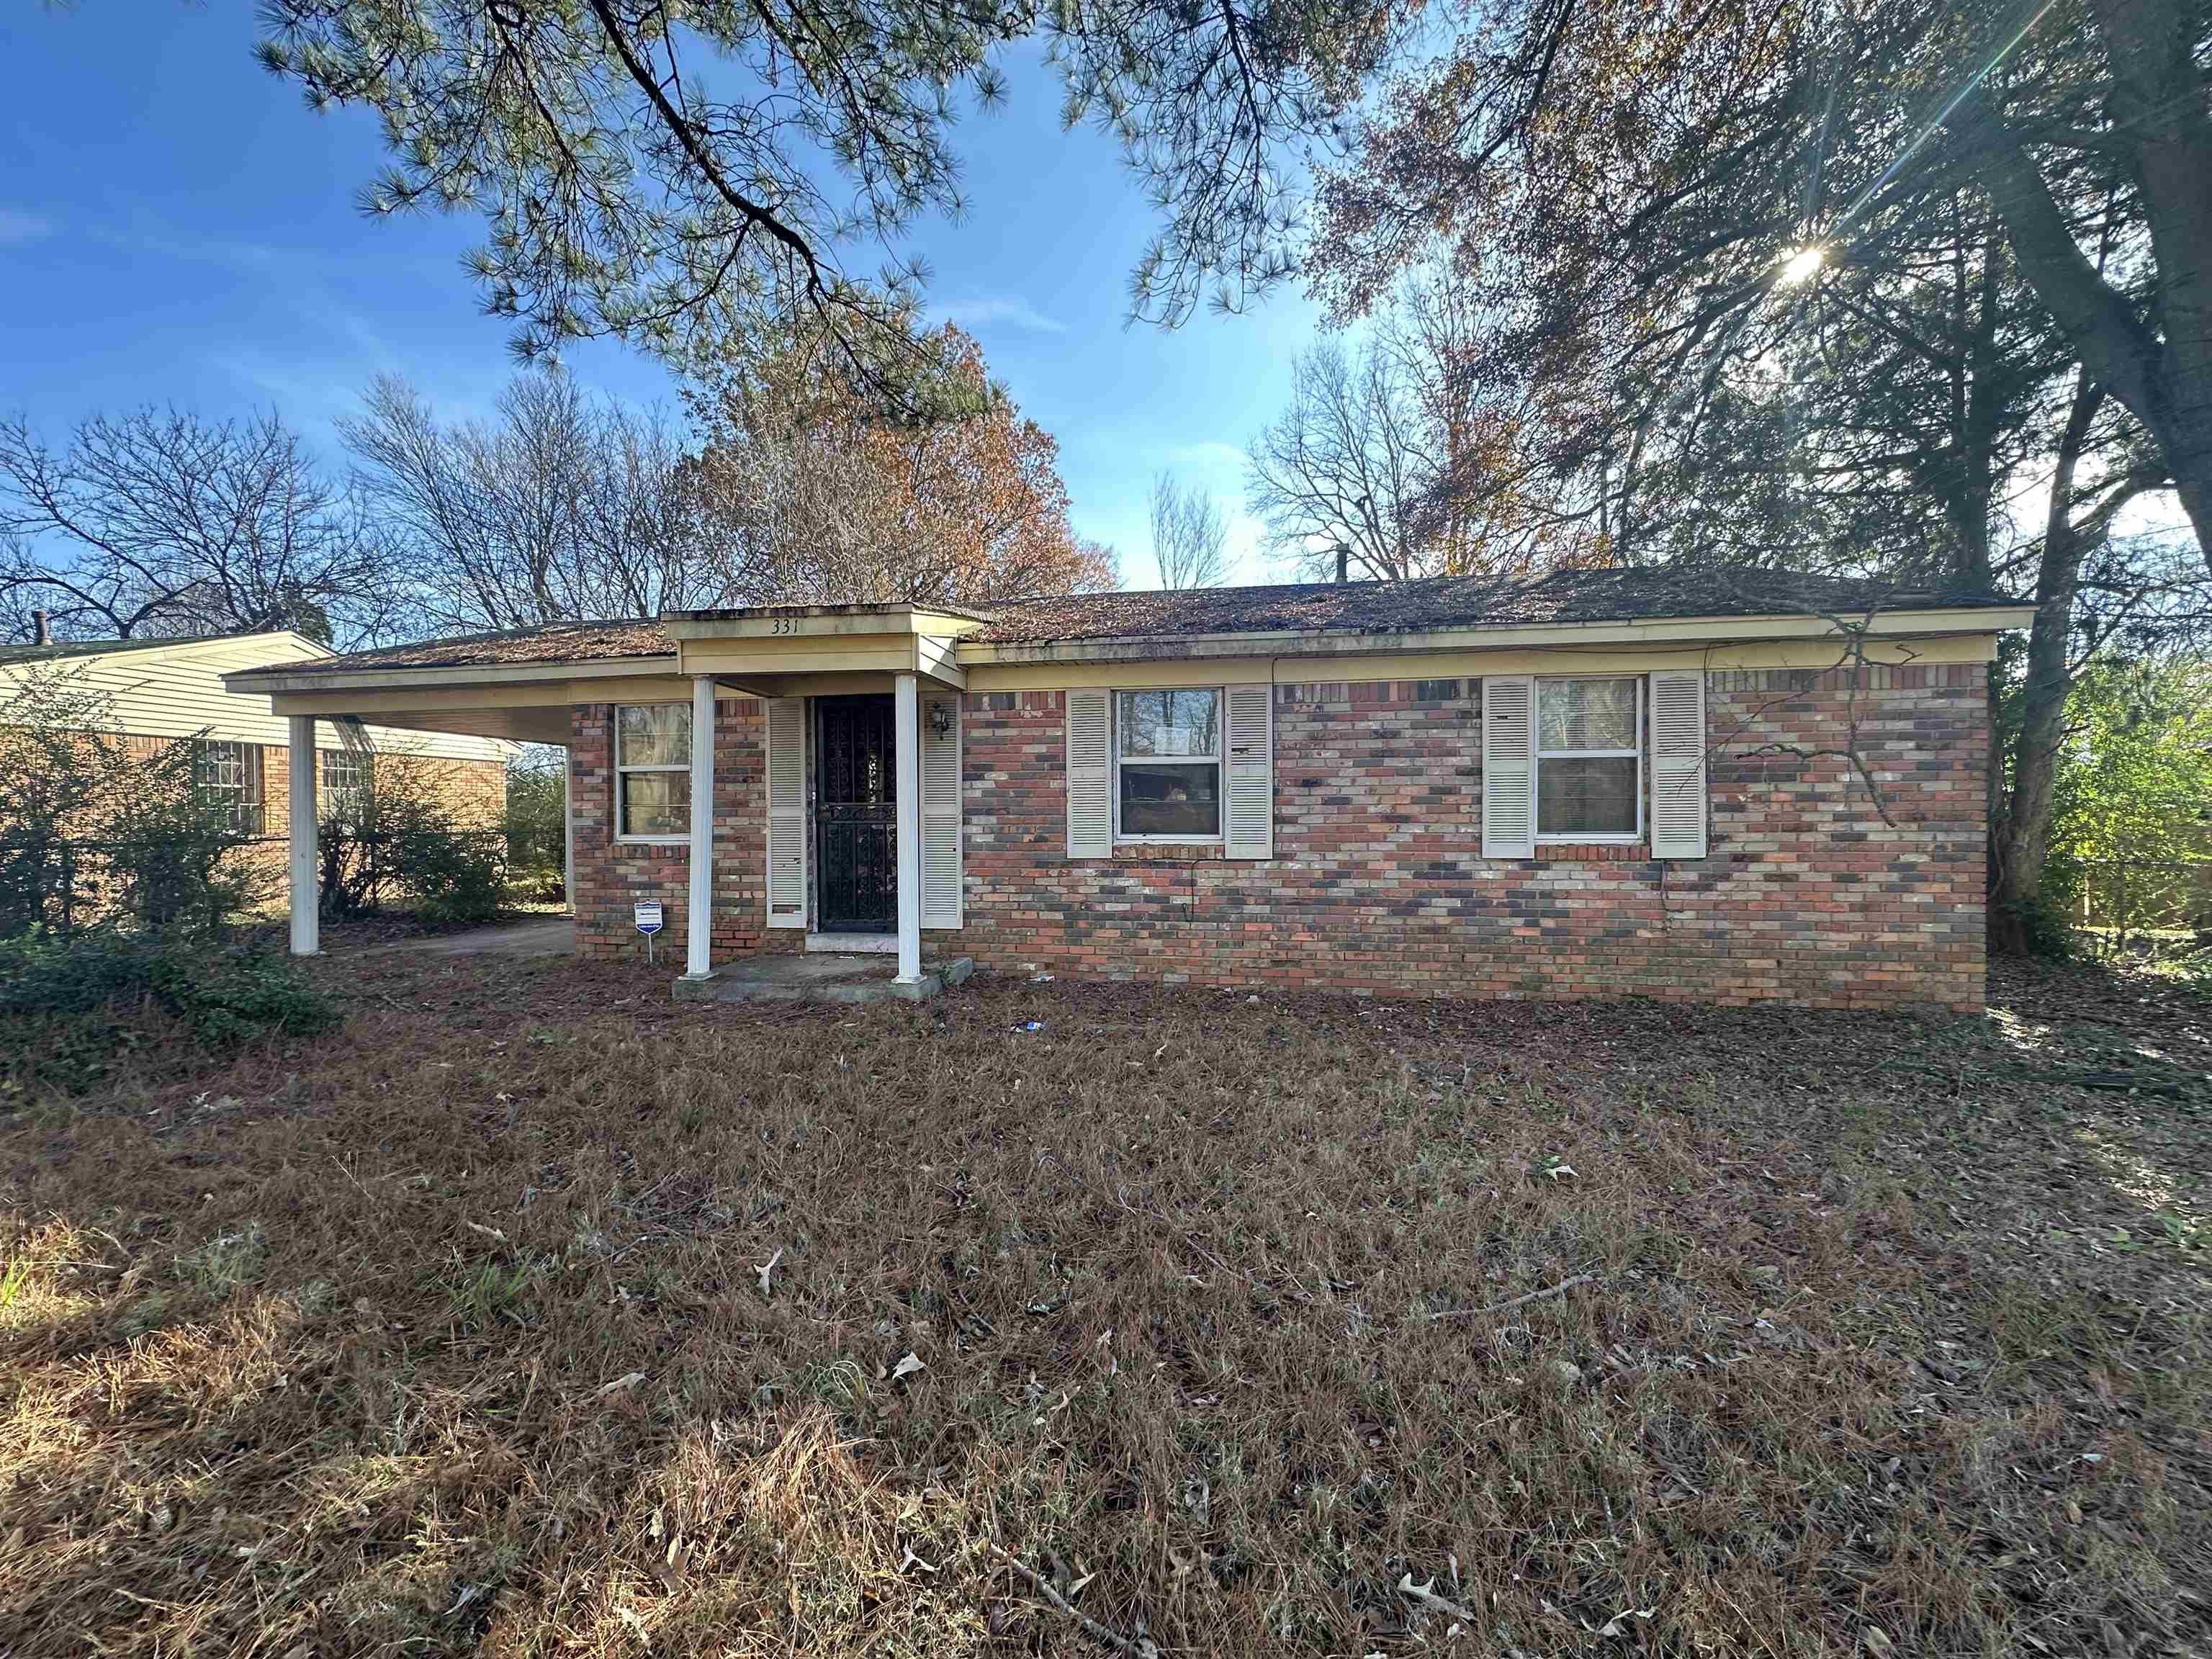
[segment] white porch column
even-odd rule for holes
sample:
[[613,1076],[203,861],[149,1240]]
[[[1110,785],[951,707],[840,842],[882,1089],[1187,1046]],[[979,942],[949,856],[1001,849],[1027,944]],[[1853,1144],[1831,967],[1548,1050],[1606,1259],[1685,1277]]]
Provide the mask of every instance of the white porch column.
[[904,672],[895,678],[896,851],[897,911],[898,982],[914,984],[921,978],[921,949],[919,721],[917,675]]
[[715,682],[710,676],[694,677],[691,731],[691,794],[686,978],[698,980],[711,977],[714,718]]
[[289,717],[289,893],[290,951],[295,956],[311,956],[319,952],[316,722],[313,716]]

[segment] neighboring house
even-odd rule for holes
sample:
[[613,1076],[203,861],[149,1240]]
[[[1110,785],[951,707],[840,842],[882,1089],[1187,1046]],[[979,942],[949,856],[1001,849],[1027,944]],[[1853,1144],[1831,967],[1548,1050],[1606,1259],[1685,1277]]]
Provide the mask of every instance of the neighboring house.
[[[1571,572],[1521,584],[1471,578],[1046,598],[992,608],[854,605],[672,613],[658,622],[567,625],[259,668],[228,678],[295,718],[295,744],[330,716],[568,744],[574,890],[581,946],[593,955],[639,951],[632,905],[658,900],[696,975],[734,953],[896,946],[901,977],[918,978],[922,949],[1069,975],[1462,996],[1622,995],[1850,1006],[1982,1005],[1989,668],[1999,634],[2032,615],[1986,592],[1908,592],[1744,569]],[[295,948],[313,949],[313,911],[295,917]]]
[[[192,744],[194,778],[204,794],[227,806],[246,834],[282,840],[289,836],[291,755],[286,720],[270,714],[266,698],[234,695],[225,690],[224,677],[241,671],[333,659],[330,649],[294,631],[180,639],[65,641],[39,645],[0,645],[0,721],[10,695],[33,672],[59,672],[75,687],[99,696],[112,716],[111,732],[145,753],[179,739]],[[505,763],[513,745],[480,736],[333,723],[320,727],[311,775],[318,814],[326,818],[344,811],[346,800],[366,787],[371,753],[404,757],[422,769],[425,787],[465,826],[495,828],[505,807]]]

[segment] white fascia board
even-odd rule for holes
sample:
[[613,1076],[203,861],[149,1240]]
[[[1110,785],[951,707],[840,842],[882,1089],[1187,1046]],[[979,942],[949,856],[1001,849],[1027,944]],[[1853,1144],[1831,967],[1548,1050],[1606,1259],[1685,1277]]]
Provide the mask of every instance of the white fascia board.
[[983,625],[981,621],[923,605],[901,604],[867,606],[805,605],[756,607],[728,617],[670,615],[660,618],[660,625],[670,636],[680,641],[751,639],[794,640],[836,635],[963,635]]

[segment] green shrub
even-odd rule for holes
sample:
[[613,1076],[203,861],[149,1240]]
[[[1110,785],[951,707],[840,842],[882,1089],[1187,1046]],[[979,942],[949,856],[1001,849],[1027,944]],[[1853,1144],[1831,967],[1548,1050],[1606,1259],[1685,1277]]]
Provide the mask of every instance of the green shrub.
[[140,748],[117,737],[112,702],[65,667],[34,668],[0,704],[0,937],[101,924],[221,931],[259,896],[256,866],[240,852],[253,838],[259,823],[204,788],[199,766],[206,747],[189,738]]
[[0,942],[0,1045],[19,1079],[86,1087],[112,1065],[118,1054],[167,1034],[180,1037],[198,1053],[224,1053],[272,1034],[309,1035],[334,1026],[340,1018],[334,1004],[311,985],[290,958],[271,953],[211,946],[203,935],[133,933],[99,929],[66,942],[42,934]]
[[2176,959],[2168,970],[2171,977],[2196,995],[2212,1002],[2212,945],[2194,950]]
[[502,822],[509,881],[527,897],[540,902],[552,902],[565,896],[566,830],[567,803],[559,750],[555,763],[548,764],[529,751],[509,763],[506,775],[506,808]]
[[411,803],[387,818],[388,853],[402,886],[413,896],[424,920],[435,923],[460,923],[489,921],[496,916],[505,885],[503,844],[497,835],[459,830],[447,814],[427,804]]
[[2099,665],[2081,674],[2069,697],[2069,736],[2057,757],[2049,854],[2042,882],[2045,900],[2062,916],[2087,916],[2114,949],[2125,949],[2131,933],[2198,925],[2203,915],[2203,868],[2212,857],[2212,660],[2187,659]]
[[138,926],[149,930],[222,930],[256,898],[266,884],[247,860],[231,855],[250,840],[228,812],[188,788],[154,793],[133,805],[124,818],[125,835],[103,848],[108,882],[121,909]]
[[395,900],[410,900],[424,921],[435,924],[473,923],[495,917],[506,883],[506,839],[499,830],[474,830],[460,827],[439,798],[440,769],[419,757],[363,752],[365,780],[319,828],[321,905],[326,916],[379,915]]

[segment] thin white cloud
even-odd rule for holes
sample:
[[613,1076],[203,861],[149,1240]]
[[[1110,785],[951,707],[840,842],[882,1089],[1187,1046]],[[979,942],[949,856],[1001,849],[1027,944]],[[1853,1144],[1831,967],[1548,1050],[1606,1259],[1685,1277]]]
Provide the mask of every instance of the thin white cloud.
[[1018,296],[977,296],[938,307],[939,317],[968,331],[1000,325],[1034,333],[1061,334],[1066,332],[1066,325],[1038,311],[1026,301]]
[[0,207],[0,245],[21,244],[41,240],[54,234],[55,228],[51,222],[36,215]]

